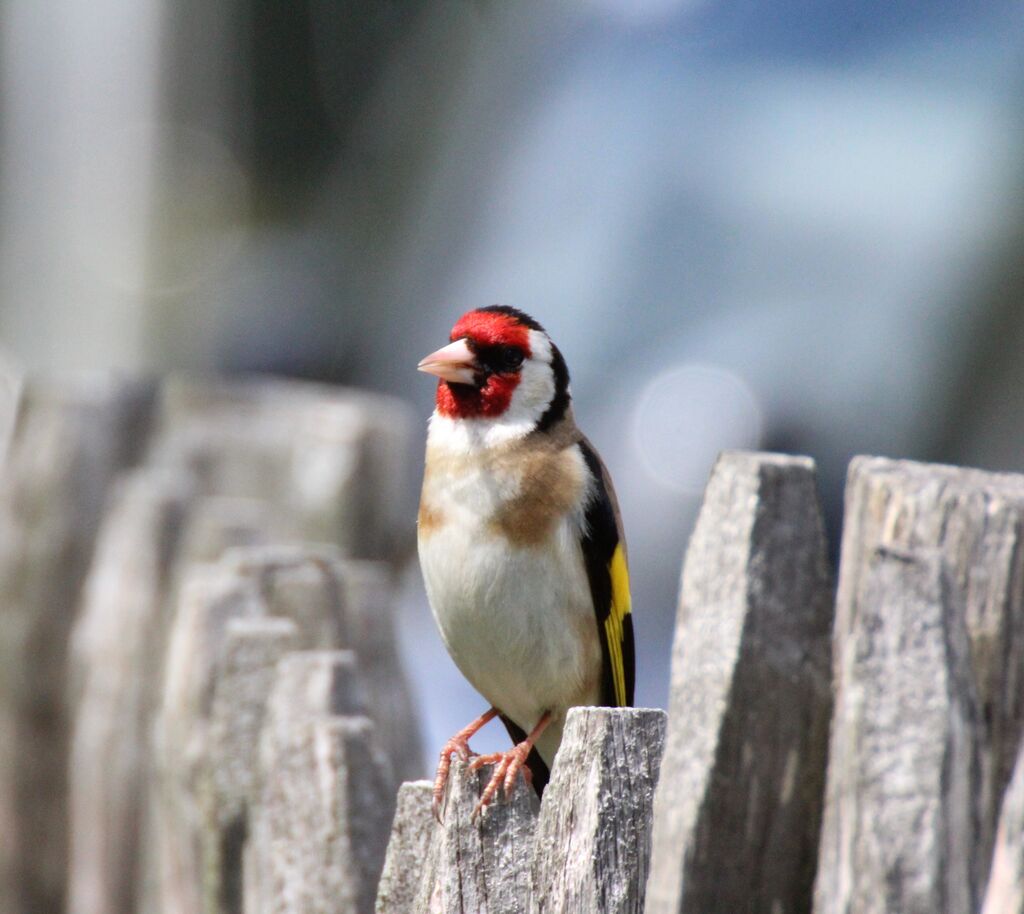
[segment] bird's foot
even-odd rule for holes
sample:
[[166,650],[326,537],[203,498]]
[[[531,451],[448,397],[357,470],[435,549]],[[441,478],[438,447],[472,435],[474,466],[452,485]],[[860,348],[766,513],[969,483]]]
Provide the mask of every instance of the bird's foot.
[[457,755],[464,762],[475,756],[467,741],[499,712],[492,708],[478,718],[447,741],[441,751],[433,789],[433,813],[439,824],[442,820],[441,812],[443,797],[449,774],[453,755]]
[[485,765],[495,765],[490,779],[473,811],[472,818],[476,818],[483,813],[501,787],[506,798],[511,795],[517,775],[521,772],[528,784],[532,782],[532,772],[526,764],[527,759],[532,748],[532,741],[525,740],[506,752],[502,752],[476,756],[470,764],[470,770],[476,771]]
[[477,756],[469,747],[468,738],[459,733],[447,741],[441,751],[433,789],[433,811],[435,818],[440,824],[442,820],[441,813],[442,800],[449,775],[453,756],[458,756],[463,762]]

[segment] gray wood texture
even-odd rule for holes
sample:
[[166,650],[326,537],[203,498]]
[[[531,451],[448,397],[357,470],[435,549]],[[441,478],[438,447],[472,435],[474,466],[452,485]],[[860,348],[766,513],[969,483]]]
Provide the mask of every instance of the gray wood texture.
[[541,806],[532,861],[532,897],[529,910],[538,914],[641,914],[650,864],[652,809],[665,737],[666,713],[657,709],[570,708],[562,741]]
[[[375,565],[341,563],[336,550],[328,547],[257,547],[230,549],[216,565],[195,565],[181,590],[181,599],[169,640],[164,693],[156,728],[160,782],[155,840],[159,862],[160,910],[189,911],[237,910],[245,888],[241,865],[255,814],[251,808],[259,758],[255,748],[278,659],[289,649],[328,649],[351,643],[358,648],[367,626],[358,626],[360,593],[354,586],[350,595],[345,580],[349,567],[354,575],[373,576]],[[374,719],[379,706],[385,709],[388,725],[396,725],[393,709],[399,703],[359,680],[358,711]],[[368,752],[357,745],[363,737],[332,731],[318,735],[320,749],[343,756]],[[381,771],[387,783],[382,809],[391,805],[398,783],[388,762]],[[405,689],[400,669],[394,668],[387,689]],[[406,747],[417,732],[411,721],[402,738]],[[312,738],[305,727],[302,745],[308,757]],[[336,712],[325,706],[319,713],[329,723]],[[389,604],[373,606],[382,615],[390,611]],[[307,817],[323,811],[306,804]],[[389,746],[381,746],[380,755],[386,759]],[[232,632],[250,635],[233,641]],[[283,812],[289,804],[279,802],[275,808]],[[346,707],[356,710],[354,698]]]
[[[69,641],[108,493],[118,473],[138,459],[153,401],[152,383],[117,376],[84,374],[57,379],[27,381],[22,388],[13,433],[10,414],[0,417],[6,453],[0,485],[0,592],[4,606],[0,618],[0,824],[0,912],[59,911],[65,903],[67,875],[67,785],[71,712],[67,676]],[[0,399],[6,411],[13,397],[6,371]]]
[[177,535],[192,492],[187,481],[165,475],[157,478],[141,470],[122,482],[101,530],[95,558],[85,589],[82,612],[72,638],[75,706],[69,775],[71,862],[69,881],[69,907],[82,914],[109,914],[133,910],[137,901],[136,867],[150,770],[149,729],[159,688],[162,640],[151,636],[161,630]]
[[214,671],[209,727],[197,795],[202,824],[200,835],[205,911],[232,914],[242,910],[243,856],[250,827],[250,805],[256,790],[259,740],[269,696],[276,677],[278,662],[298,645],[301,633],[293,620],[281,617],[228,620],[223,652]]
[[270,700],[260,746],[257,791],[253,801],[253,830],[245,868],[245,910],[254,914],[298,914],[304,912],[372,913],[394,811],[395,782],[390,765],[375,736],[374,726],[368,718],[337,714],[357,709],[360,702],[352,655],[304,654],[290,656],[281,664]]
[[[848,838],[858,821],[871,821],[871,812],[859,808],[862,780],[875,763],[863,752],[853,758],[842,752],[865,728],[896,727],[905,752],[912,754],[915,739],[950,752],[944,763],[949,770],[928,797],[923,786],[909,793],[908,803],[929,811],[932,834],[919,824],[902,826],[944,854],[937,863],[914,859],[918,881],[897,879],[908,898],[924,898],[938,910],[976,910],[983,892],[995,836],[1000,800],[1009,780],[1021,736],[1024,677],[1024,583],[1024,477],[874,458],[857,458],[849,473],[836,617],[836,663],[839,694],[816,903],[820,911],[848,910],[841,900],[884,891],[853,863],[858,849]],[[907,554],[916,562],[929,561],[928,550],[936,551],[943,581],[944,629],[931,634],[944,640],[944,650],[922,672],[931,689],[946,681],[957,691],[948,698],[945,720],[935,712],[932,733],[920,736],[908,693],[899,698],[897,660],[869,674],[882,677],[882,685],[867,686],[863,669],[851,680],[857,656],[852,645],[864,642],[864,580],[876,574],[879,554]],[[903,872],[909,864],[896,852],[899,836],[886,833],[863,837],[862,845]],[[967,794],[952,791],[965,752],[978,755]],[[890,584],[909,590],[921,587],[909,574],[904,581],[893,575]],[[867,688],[880,688],[883,692],[873,705],[863,699]],[[961,673],[960,632],[966,640],[967,672]]]
[[1022,745],[1010,784],[1004,796],[982,910],[982,914],[1024,914],[1024,745]]
[[976,910],[976,821],[972,809],[982,785],[978,751],[979,719],[971,681],[969,647],[962,605],[957,603],[940,554],[935,549],[899,550],[880,548],[861,572],[854,604],[843,611],[843,626],[836,630],[837,699],[832,731],[826,808],[815,897],[817,914],[899,914],[903,912],[971,912]]
[[646,906],[650,914],[809,911],[814,876],[830,709],[829,650],[832,617],[827,552],[812,463],[809,459],[760,454],[727,453],[720,458],[713,471],[685,560],[673,653],[668,733],[654,809],[654,846]]
[[[77,708],[75,733],[76,759],[71,779],[72,907],[83,914],[120,914],[138,904],[152,912],[159,904],[137,893],[175,880],[174,871],[161,877],[149,833],[156,828],[151,811],[167,799],[152,782],[152,749],[148,739],[164,685],[165,648],[174,625],[181,575],[191,562],[216,561],[229,547],[295,542],[303,535],[304,520],[292,506],[291,456],[298,413],[343,395],[315,385],[268,382],[194,383],[172,378],[161,385],[151,438],[139,433],[136,447],[145,447],[144,466],[120,487],[119,496],[102,529],[99,548],[88,577],[83,615],[75,630],[72,696]],[[341,443],[330,459],[349,467],[354,457]]]
[[394,578],[383,562],[350,560],[346,559],[339,564],[346,608],[343,646],[354,650],[359,659],[360,679],[366,703],[366,712],[378,727],[378,738],[391,760],[394,772],[399,782],[420,777],[425,771],[419,716],[398,650]]
[[415,903],[424,864],[433,832],[434,820],[432,812],[432,781],[403,782],[397,796],[396,809],[384,864],[379,883],[375,909],[376,914],[417,914]]
[[[0,377],[0,410],[20,391],[20,419],[0,415],[0,451],[7,451],[0,493],[0,706],[0,911],[59,910],[65,905],[79,914],[201,910],[205,897],[224,893],[205,876],[236,867],[207,864],[225,856],[205,840],[207,819],[232,823],[252,769],[241,763],[261,708],[246,681],[265,676],[270,654],[258,673],[224,654],[229,618],[249,619],[258,629],[288,618],[295,629],[294,647],[353,647],[363,659],[363,706],[401,777],[422,773],[418,725],[394,641],[393,565],[409,552],[414,533],[401,513],[410,424],[407,408],[388,398],[321,385],[271,381],[195,382],[172,378],[158,384],[104,376],[85,376],[58,383]],[[325,752],[354,754],[359,740],[328,727],[320,736]],[[229,550],[290,543],[270,556]],[[296,544],[312,538],[331,545],[296,551]],[[236,697],[240,716],[225,713]]]
[[[137,906],[139,883],[154,884],[154,879],[140,879],[140,851],[147,845],[154,771],[152,735],[163,686],[167,647],[174,625],[179,572],[186,551],[231,544],[260,542],[274,533],[273,525],[260,526],[265,516],[237,499],[208,506],[197,496],[195,480],[183,472],[143,467],[121,480],[103,525],[91,570],[85,585],[83,607],[72,637],[74,720],[69,810],[72,852],[69,896],[72,908],[84,914],[118,914]],[[202,545],[196,534],[196,520],[203,526]],[[219,508],[216,517],[205,508]]]
[[418,721],[394,639],[394,568],[410,548],[411,527],[397,513],[408,431],[404,408],[385,399],[313,385],[263,382],[149,384],[114,377],[0,388],[0,412],[20,389],[17,422],[0,414],[0,597],[0,914],[67,910],[79,914],[433,914],[641,912],[734,912],[845,914],[1024,914],[1024,477],[869,458],[851,464],[834,626],[827,553],[810,460],[762,454],[725,454],[714,469],[685,561],[673,655],[670,714],[638,709],[577,708],[571,712],[543,805],[523,782],[475,821],[471,814],[489,773],[454,764],[442,825],[433,821],[429,782],[398,783],[423,772]]
[[658,709],[571,708],[543,803],[538,803],[535,792],[519,779],[510,799],[501,795],[475,820],[472,813],[491,772],[489,765],[474,773],[462,761],[454,760],[440,824],[433,820],[431,782],[406,783],[402,788],[377,901],[377,914],[447,914],[451,912],[544,912],[642,912],[650,854],[651,811],[666,727],[666,714]]
[[[282,895],[285,886],[301,885],[303,874],[300,864],[305,840],[301,819],[297,824],[289,813],[282,817],[281,810],[286,810],[295,787],[293,780],[279,778],[279,771],[291,764],[301,751],[313,721],[336,717],[359,717],[364,709],[354,654],[350,651],[302,651],[287,655],[280,661],[268,702],[260,737],[258,762],[250,809],[251,839],[246,847],[243,864],[245,911],[252,914],[288,909]],[[351,895],[344,894],[338,904],[351,907]]]
[[412,494],[402,488],[408,484],[412,420],[408,407],[397,399],[355,390],[281,379],[201,382],[175,377],[164,382],[158,426],[150,456],[152,463],[192,469],[204,493],[223,496],[256,497],[268,500],[290,514],[305,541],[336,543],[348,557],[395,561],[411,553],[414,536],[402,513]]
[[876,547],[911,548],[932,546],[939,549],[948,568],[951,585],[959,592],[971,645],[971,662],[977,695],[985,722],[983,761],[987,774],[981,809],[982,856],[986,856],[993,840],[1000,798],[1010,779],[1024,728],[1024,475],[992,473],[931,464],[861,457],[852,461],[848,480],[836,624],[842,624],[860,575],[864,573]]
[[198,914],[203,908],[205,894],[202,861],[205,819],[200,788],[205,779],[210,742],[210,718],[217,675],[224,667],[228,627],[233,620],[258,620],[267,614],[257,588],[219,564],[191,566],[183,580],[168,639],[163,687],[154,721],[154,758],[155,776],[150,813],[153,822],[148,837],[154,859],[156,898],[148,902],[152,910]]
[[536,793],[519,777],[509,799],[499,795],[483,815],[475,819],[471,816],[479,797],[491,774],[491,765],[471,773],[467,764],[455,759],[452,765],[443,811],[443,823],[436,826],[430,844],[414,909],[419,914],[524,914],[528,909],[530,890],[530,872],[539,804]]
[[399,779],[410,779],[424,771],[419,723],[406,677],[398,653],[395,625],[393,576],[385,563],[343,558],[336,547],[304,546],[256,550],[236,549],[225,552],[221,564],[258,587],[268,613],[292,618],[300,627],[302,647],[342,647],[354,651],[359,660],[360,678],[366,713],[378,726],[378,735]]

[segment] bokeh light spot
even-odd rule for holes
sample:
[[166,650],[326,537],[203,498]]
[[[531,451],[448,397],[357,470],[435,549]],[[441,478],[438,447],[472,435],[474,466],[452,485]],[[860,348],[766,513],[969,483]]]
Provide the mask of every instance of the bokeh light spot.
[[672,367],[654,377],[644,389],[633,412],[633,441],[645,470],[661,485],[688,494],[699,494],[704,488],[713,463],[721,451],[732,449],[757,449],[762,438],[764,420],[762,410],[750,386],[735,372],[719,366],[696,363],[689,363]]

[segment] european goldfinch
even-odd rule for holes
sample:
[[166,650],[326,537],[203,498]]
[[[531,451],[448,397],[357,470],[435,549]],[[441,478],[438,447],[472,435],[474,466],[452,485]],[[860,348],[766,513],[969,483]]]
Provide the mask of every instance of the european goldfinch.
[[474,757],[472,766],[496,765],[475,811],[484,810],[502,784],[507,795],[520,770],[541,794],[561,739],[567,709],[579,705],[631,706],[634,688],[634,648],[626,554],[620,517],[611,481],[601,459],[574,423],[566,361],[540,324],[516,308],[497,306],[469,311],[454,324],[449,344],[423,359],[417,368],[440,378],[428,433],[424,479],[418,518],[418,550],[428,598],[444,643],[459,669],[492,707],[447,742],[441,753],[434,789],[434,815],[438,815],[452,755],[470,759],[469,738],[496,715],[501,718],[515,746],[505,753]]

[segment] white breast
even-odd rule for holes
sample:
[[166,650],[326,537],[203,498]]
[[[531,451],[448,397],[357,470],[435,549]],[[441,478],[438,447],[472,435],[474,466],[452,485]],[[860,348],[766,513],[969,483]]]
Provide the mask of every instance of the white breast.
[[514,467],[499,468],[460,461],[434,468],[425,482],[423,500],[436,508],[435,522],[428,530],[421,520],[419,555],[429,600],[444,642],[459,669],[484,697],[528,732],[546,710],[556,718],[550,736],[537,746],[541,749],[557,747],[565,710],[572,705],[597,703],[600,693],[601,648],[579,541],[580,511],[568,511],[552,525],[546,539],[535,545],[515,545],[489,521],[519,491]]

